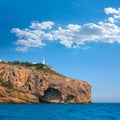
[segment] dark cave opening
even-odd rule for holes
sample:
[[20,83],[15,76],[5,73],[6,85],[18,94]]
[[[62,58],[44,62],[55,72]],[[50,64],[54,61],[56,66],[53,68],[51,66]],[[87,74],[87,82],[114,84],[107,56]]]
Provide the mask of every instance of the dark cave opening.
[[60,103],[62,99],[61,94],[62,93],[58,90],[54,88],[50,88],[50,87],[46,90],[45,90],[44,94],[45,95],[40,98],[40,102],[44,102],[49,103],[49,102],[54,103]]

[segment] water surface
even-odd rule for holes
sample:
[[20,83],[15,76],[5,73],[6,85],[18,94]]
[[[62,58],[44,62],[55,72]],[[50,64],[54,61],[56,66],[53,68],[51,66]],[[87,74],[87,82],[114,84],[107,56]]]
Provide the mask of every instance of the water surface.
[[106,104],[100,103],[102,104],[93,103],[95,104],[0,104],[0,120],[120,120],[120,104]]

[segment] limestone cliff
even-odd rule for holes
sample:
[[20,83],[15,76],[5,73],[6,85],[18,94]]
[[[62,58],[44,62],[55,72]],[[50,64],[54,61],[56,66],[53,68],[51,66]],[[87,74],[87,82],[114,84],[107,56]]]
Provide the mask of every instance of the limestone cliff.
[[0,63],[0,103],[41,103],[45,102],[52,103],[91,103],[91,86],[86,82],[78,80],[71,79],[63,76],[49,69],[45,66],[44,69],[42,69],[36,70],[36,67],[28,67],[20,65],[17,65],[5,63]]

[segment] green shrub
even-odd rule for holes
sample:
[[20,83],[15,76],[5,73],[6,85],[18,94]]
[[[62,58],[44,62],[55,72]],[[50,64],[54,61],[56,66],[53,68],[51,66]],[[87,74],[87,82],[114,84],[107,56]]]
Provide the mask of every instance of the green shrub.
[[0,81],[0,85],[9,89],[13,89],[12,85],[5,83],[1,80]]
[[[41,70],[48,73],[56,75],[63,76],[63,75],[60,74],[51,69],[46,65],[40,63],[34,64],[33,64],[29,62],[22,62],[18,61],[14,61],[12,62],[8,62],[8,64],[15,65],[19,65],[27,67],[35,67],[37,71],[38,70]],[[64,76],[64,77],[65,77],[66,76]]]

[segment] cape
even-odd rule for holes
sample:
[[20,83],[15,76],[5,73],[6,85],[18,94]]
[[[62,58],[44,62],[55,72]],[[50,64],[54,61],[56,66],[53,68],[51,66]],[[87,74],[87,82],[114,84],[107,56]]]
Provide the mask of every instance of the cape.
[[20,62],[16,61],[14,62],[7,62],[9,63],[4,62],[0,62],[0,103],[90,103],[92,102],[91,93],[91,85],[84,81],[72,79],[62,75],[54,71],[53,68],[42,64],[34,64],[26,62]]

